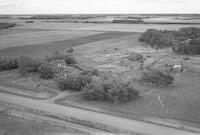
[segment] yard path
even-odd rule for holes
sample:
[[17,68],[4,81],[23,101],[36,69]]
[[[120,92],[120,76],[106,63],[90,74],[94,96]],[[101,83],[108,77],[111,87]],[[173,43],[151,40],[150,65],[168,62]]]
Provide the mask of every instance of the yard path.
[[149,123],[145,122],[118,117],[106,114],[80,109],[72,107],[64,106],[40,100],[37,100],[29,98],[19,96],[0,92],[0,101],[6,102],[24,107],[36,110],[45,112],[55,116],[60,115],[78,119],[84,121],[88,121],[93,123],[97,123],[108,126],[109,127],[114,127],[120,129],[131,131],[139,134],[148,135],[200,135],[200,133],[196,133],[178,129],[166,127]]
[[68,96],[80,95],[80,93],[74,93],[64,92],[60,92],[58,95],[51,98],[46,99],[47,102],[55,102],[57,100],[62,99]]

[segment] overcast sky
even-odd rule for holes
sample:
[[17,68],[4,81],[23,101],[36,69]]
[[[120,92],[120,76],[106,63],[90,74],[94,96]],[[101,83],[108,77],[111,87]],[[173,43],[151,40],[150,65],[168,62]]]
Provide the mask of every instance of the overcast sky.
[[200,13],[200,0],[0,0],[0,14],[54,14],[52,13],[59,14],[66,14],[91,13],[134,13],[188,13]]

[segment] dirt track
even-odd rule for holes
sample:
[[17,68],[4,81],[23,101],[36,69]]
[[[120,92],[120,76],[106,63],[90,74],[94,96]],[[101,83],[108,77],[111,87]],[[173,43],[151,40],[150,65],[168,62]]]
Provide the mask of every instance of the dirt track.
[[150,135],[199,135],[200,133],[194,133],[182,130],[175,129],[173,128],[165,127],[144,122],[133,120],[117,117],[105,114],[94,112],[89,111],[71,107],[58,105],[56,104],[43,101],[36,100],[28,98],[18,96],[4,93],[0,93],[0,100],[6,102],[14,104],[33,109],[39,111],[43,111],[55,116],[56,115],[60,115],[78,119],[85,121],[89,121],[93,123],[97,123],[108,126],[109,127],[114,127],[120,129],[126,130],[141,134]]

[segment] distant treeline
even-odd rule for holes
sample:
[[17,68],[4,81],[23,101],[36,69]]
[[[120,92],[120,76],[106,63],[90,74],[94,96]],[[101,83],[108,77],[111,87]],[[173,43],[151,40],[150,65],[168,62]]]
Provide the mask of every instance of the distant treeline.
[[19,19],[40,19],[44,20],[42,19],[46,20],[47,18],[47,20],[52,19],[84,19],[82,20],[87,19],[94,18],[97,16],[93,15],[34,15],[30,16],[18,16]]
[[144,23],[143,20],[139,19],[115,19],[114,18],[113,23],[125,23],[130,24],[134,23],[139,24],[140,23]]
[[144,42],[155,48],[161,48],[168,47],[172,47],[173,51],[179,54],[187,54],[191,55],[196,54],[200,54],[200,28],[193,27],[190,27],[186,28],[182,28],[177,31],[158,30],[154,29],[150,29],[143,33],[139,39],[139,41]]
[[17,25],[14,23],[0,23],[0,30],[5,29],[7,29],[11,27],[15,27]]

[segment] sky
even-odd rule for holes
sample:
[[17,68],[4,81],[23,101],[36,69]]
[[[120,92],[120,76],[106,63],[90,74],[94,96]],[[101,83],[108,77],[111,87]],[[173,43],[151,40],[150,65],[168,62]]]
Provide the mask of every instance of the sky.
[[200,13],[200,0],[0,0],[0,14],[81,14],[79,13],[86,14],[101,14],[108,13],[115,14],[122,13],[126,14],[127,13],[132,14],[145,13]]

